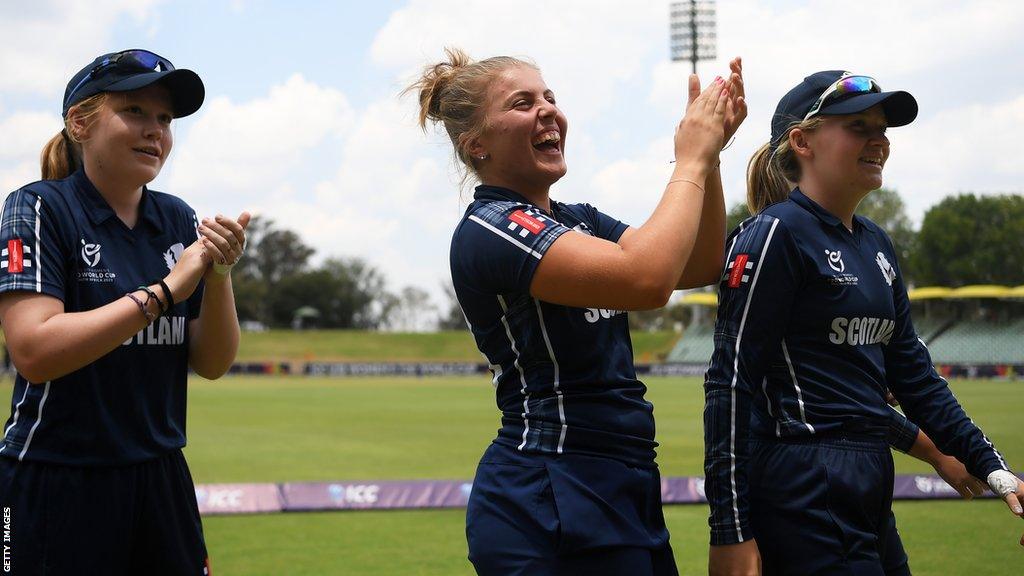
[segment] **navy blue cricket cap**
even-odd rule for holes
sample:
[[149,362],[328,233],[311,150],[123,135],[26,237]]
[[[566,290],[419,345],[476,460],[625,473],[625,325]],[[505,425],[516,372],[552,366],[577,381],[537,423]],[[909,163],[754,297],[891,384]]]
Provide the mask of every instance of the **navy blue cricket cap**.
[[[771,143],[776,146],[788,132],[789,127],[794,123],[803,121],[816,105],[820,106],[813,115],[837,115],[859,113],[881,103],[889,127],[896,127],[909,124],[916,118],[918,111],[918,104],[912,95],[904,91],[883,92],[873,79],[837,70],[817,72],[808,76],[781,99],[772,118],[771,133]],[[819,99],[837,83],[847,78],[865,80],[862,90],[853,90],[849,93],[832,92],[819,104]]]
[[158,82],[166,87],[170,94],[175,118],[187,116],[198,110],[205,99],[205,88],[199,76],[191,70],[175,68],[169,60],[146,50],[134,49],[101,55],[71,78],[66,88],[63,101],[62,119],[71,107],[89,97],[104,92],[123,92],[139,89]]

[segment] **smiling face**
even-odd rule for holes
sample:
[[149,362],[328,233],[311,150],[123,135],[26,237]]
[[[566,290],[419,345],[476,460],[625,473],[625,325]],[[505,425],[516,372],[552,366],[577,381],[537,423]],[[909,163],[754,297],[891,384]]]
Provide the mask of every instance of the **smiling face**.
[[141,187],[156,178],[171,150],[173,142],[171,123],[173,116],[172,100],[166,88],[159,85],[151,85],[138,90],[121,93],[110,93],[93,121],[84,126],[75,125],[82,145],[83,161],[91,178],[133,187]]
[[848,115],[824,116],[824,122],[819,128],[805,134],[810,156],[801,159],[801,180],[810,179],[820,184],[823,189],[835,194],[850,194],[862,196],[871,191],[880,188],[883,183],[882,172],[890,152],[890,143],[885,134],[887,125],[886,118],[880,104],[863,112]]
[[563,154],[568,122],[557,106],[553,92],[546,86],[539,71],[529,66],[514,66],[505,70],[490,83],[484,110],[484,129],[480,136],[469,143],[469,151],[474,158],[486,154],[486,160],[476,161],[477,171],[483,183],[507,187],[527,195],[546,193],[548,188],[565,174],[567,169]]

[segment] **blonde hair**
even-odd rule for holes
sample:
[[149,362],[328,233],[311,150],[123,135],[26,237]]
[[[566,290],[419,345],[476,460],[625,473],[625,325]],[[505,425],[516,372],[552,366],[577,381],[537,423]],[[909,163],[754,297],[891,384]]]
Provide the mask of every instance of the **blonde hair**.
[[415,91],[418,95],[419,107],[418,124],[426,132],[428,121],[434,124],[442,123],[454,148],[455,157],[465,168],[462,179],[464,186],[471,176],[477,176],[477,160],[470,155],[467,149],[468,143],[481,135],[486,127],[484,109],[488,88],[493,80],[509,68],[524,66],[537,69],[534,64],[518,58],[501,56],[475,61],[459,48],[445,47],[446,60],[425,67],[420,78],[403,90],[402,95]]
[[53,180],[65,178],[75,171],[81,164],[81,141],[78,134],[72,128],[72,117],[76,116],[85,125],[91,124],[108,98],[108,94],[104,92],[87,98],[76,104],[70,108],[64,122],[65,126],[63,130],[50,139],[43,147],[40,158],[41,170],[41,177],[45,180]]
[[768,206],[787,199],[791,190],[800,179],[800,167],[795,154],[789,142],[788,134],[794,129],[799,128],[805,132],[814,131],[824,123],[824,119],[819,116],[791,124],[779,144],[773,147],[771,142],[766,143],[755,152],[748,163],[747,174],[747,207],[751,214],[755,215]]

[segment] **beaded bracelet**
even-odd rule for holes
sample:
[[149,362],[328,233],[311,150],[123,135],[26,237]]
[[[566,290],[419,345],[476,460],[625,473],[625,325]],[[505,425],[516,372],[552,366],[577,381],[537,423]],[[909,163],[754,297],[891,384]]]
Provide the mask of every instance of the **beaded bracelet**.
[[140,310],[147,320],[147,323],[151,323],[155,320],[155,316],[147,310],[146,304],[131,292],[124,294],[137,304]]

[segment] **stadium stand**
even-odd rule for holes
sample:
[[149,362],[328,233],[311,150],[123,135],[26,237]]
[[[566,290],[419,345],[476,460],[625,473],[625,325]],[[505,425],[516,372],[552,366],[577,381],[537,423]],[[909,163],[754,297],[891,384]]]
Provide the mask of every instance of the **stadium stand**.
[[667,356],[667,362],[692,363],[707,363],[711,357],[713,350],[713,325],[702,324],[688,327],[676,345]]

